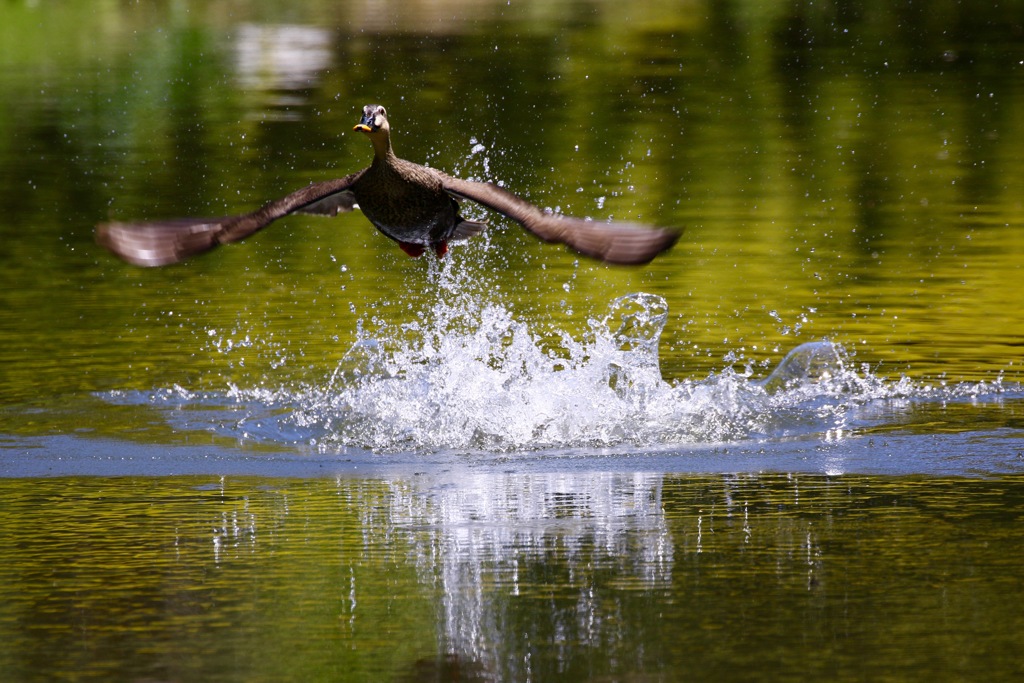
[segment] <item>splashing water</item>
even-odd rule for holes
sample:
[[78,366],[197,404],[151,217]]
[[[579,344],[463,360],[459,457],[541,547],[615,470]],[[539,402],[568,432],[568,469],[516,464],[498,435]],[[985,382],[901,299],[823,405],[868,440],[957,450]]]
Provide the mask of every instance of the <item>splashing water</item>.
[[912,391],[908,383],[885,383],[866,372],[862,376],[850,369],[843,349],[825,340],[796,347],[765,381],[753,381],[748,374],[727,370],[700,381],[665,382],[660,374],[658,341],[668,319],[668,305],[662,297],[646,293],[628,294],[611,301],[607,315],[589,321],[589,331],[578,340],[563,331],[555,348],[515,316],[456,264],[431,265],[429,285],[439,292],[435,303],[419,320],[399,325],[385,324],[370,334],[365,330],[324,385],[275,391],[233,389],[229,397],[242,402],[256,401],[286,415],[288,431],[322,449],[352,446],[383,452],[455,450],[492,451],[631,447],[654,448],[844,430],[851,404]]
[[[646,415],[664,387],[658,370],[657,343],[667,313],[663,299],[641,294],[617,299],[608,318],[592,322],[593,340],[581,343],[563,335],[564,354],[546,349],[525,324],[514,319],[503,306],[484,304],[460,320],[436,320],[419,331],[425,335],[391,352],[378,340],[362,340],[350,351],[339,372],[348,382],[332,382],[332,391],[320,397],[323,402],[312,406],[312,415],[339,414],[338,435],[377,450],[397,447],[512,449],[608,444],[645,439],[640,432]],[[621,323],[614,333],[608,327]]]
[[[651,293],[631,293],[612,300],[605,314],[592,318],[581,335],[547,329],[542,333],[511,313],[497,287],[489,287],[486,273],[473,272],[472,259],[449,259],[442,263],[430,262],[424,286],[435,295],[419,316],[404,322],[360,321],[358,339],[333,371],[309,383],[273,388],[268,375],[254,388],[232,386],[228,392],[196,394],[177,386],[141,398],[115,391],[107,400],[132,403],[137,400],[174,409],[164,415],[188,434],[206,426],[218,436],[271,446],[296,445],[329,454],[349,447],[392,454],[544,452],[634,454],[743,442],[768,444],[809,439],[835,444],[846,436],[883,428],[909,403],[949,401],[1003,393],[1001,379],[993,383],[932,387],[904,378],[894,382],[875,376],[866,366],[855,370],[843,348],[828,341],[804,343],[791,350],[764,380],[754,380],[752,368],[740,372],[729,367],[705,378],[668,382],[661,377],[658,341],[670,317],[666,300]],[[261,343],[248,337],[240,342],[218,339],[211,349]]]

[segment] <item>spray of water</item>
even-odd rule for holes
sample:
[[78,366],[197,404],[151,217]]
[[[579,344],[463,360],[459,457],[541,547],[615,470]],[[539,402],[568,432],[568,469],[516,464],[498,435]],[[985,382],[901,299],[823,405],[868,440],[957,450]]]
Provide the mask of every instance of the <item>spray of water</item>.
[[364,330],[334,372],[321,385],[275,391],[232,389],[233,400],[259,403],[286,416],[281,429],[322,449],[352,446],[383,452],[455,450],[502,452],[578,448],[657,448],[843,429],[850,403],[907,389],[852,370],[842,349],[826,341],[803,344],[792,351],[766,380],[753,381],[748,374],[727,370],[705,379],[670,383],[661,378],[658,341],[669,317],[665,299],[649,293],[629,293],[610,302],[606,314],[590,320],[587,332],[580,339],[563,332],[555,345],[515,317],[497,294],[483,294],[478,272],[471,276],[456,260],[430,265],[429,286],[439,293],[433,305],[413,322],[377,323],[377,329]]
[[[878,424],[879,413],[914,401],[943,401],[1001,392],[1001,383],[931,387],[904,378],[894,382],[874,375],[867,367],[855,367],[842,348],[828,341],[806,342],[791,350],[765,379],[753,379],[753,371],[726,368],[705,378],[668,382],[661,377],[658,340],[670,318],[666,300],[650,293],[628,293],[609,302],[605,313],[590,319],[584,333],[542,331],[514,315],[497,288],[489,286],[487,273],[476,272],[471,258],[429,262],[425,288],[436,295],[416,318],[401,321],[361,320],[357,339],[334,370],[310,382],[275,387],[269,375],[255,387],[231,386],[227,392],[196,394],[176,385],[140,400],[173,408],[170,420],[190,431],[207,424],[218,435],[250,443],[303,445],[327,453],[351,446],[380,453],[565,451],[637,453],[730,443],[810,438],[834,440]],[[109,400],[134,402],[132,396],[118,394]],[[214,352],[235,343],[218,339]]]

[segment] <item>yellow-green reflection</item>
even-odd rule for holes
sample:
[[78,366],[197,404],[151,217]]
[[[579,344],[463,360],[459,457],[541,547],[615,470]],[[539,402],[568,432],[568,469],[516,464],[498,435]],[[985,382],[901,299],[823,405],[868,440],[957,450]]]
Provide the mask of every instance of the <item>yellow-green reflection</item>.
[[[115,262],[92,243],[92,226],[101,219],[237,212],[308,182],[346,173],[368,162],[366,141],[347,134],[362,103],[388,103],[400,154],[461,174],[498,179],[544,206],[600,218],[614,216],[688,227],[676,251],[644,270],[611,269],[579,261],[498,221],[490,241],[452,254],[482,296],[495,298],[555,347],[628,291],[665,296],[671,311],[660,358],[667,379],[697,378],[749,361],[766,370],[799,342],[826,337],[842,342],[878,373],[952,382],[1020,378],[1024,252],[1021,3],[759,2],[414,2],[218,2],[0,2],[0,434],[22,440],[0,453],[0,474],[15,457],[31,460],[36,436],[85,434],[147,444],[159,470],[161,447],[231,443],[205,424],[169,424],[159,409],[92,396],[93,391],[192,391],[324,385],[360,329],[399,329],[436,304],[427,264],[407,260],[357,215],[326,221],[295,217],[240,245],[179,268],[143,272]],[[574,474],[435,472],[395,479],[316,480],[165,478],[0,479],[0,680],[417,680],[428,676],[512,680],[831,678],[835,680],[1008,678],[1019,672],[1020,478],[977,481],[903,478]],[[1019,469],[1020,399],[975,404],[870,406],[848,427],[869,435],[835,457],[874,450],[908,472],[936,434],[978,431],[985,442],[962,440],[923,469],[964,471],[960,455],[989,472]],[[71,460],[80,455],[70,437],[46,455]],[[226,424],[239,406],[198,404]],[[747,448],[743,468],[772,467]]]
[[228,478],[77,478],[1,480],[0,573],[8,595],[0,608],[0,669],[8,680],[417,680],[428,672],[459,670],[472,680],[577,680],[637,676],[730,680],[801,677],[859,680],[889,677],[1002,679],[1014,673],[1022,643],[1017,550],[1024,539],[1015,514],[1024,493],[1019,477],[986,480],[794,476],[681,476],[622,473],[507,474],[463,471],[392,479],[291,480]]
[[[1019,375],[1022,314],[1016,287],[1024,251],[1021,102],[1020,51],[1006,7],[970,10],[942,2],[927,13],[951,21],[913,24],[885,3],[863,2],[850,11],[773,3],[450,3],[458,21],[426,20],[427,7],[380,16],[377,4],[283,6],[273,2],[152,5],[70,2],[51,7],[9,2],[1,8],[0,200],[4,256],[0,264],[0,388],[6,401],[88,390],[284,385],[327,377],[355,337],[355,329],[378,318],[400,325],[434,302],[424,265],[405,259],[358,214],[331,221],[292,218],[248,242],[179,268],[144,272],[116,263],[92,243],[91,228],[99,219],[238,211],[312,180],[335,176],[368,163],[366,141],[346,134],[361,103],[373,98],[391,106],[400,154],[463,174],[497,178],[543,205],[600,218],[614,216],[688,227],[684,240],[670,256],[641,271],[599,267],[533,241],[499,220],[488,251],[476,246],[453,254],[479,267],[482,291],[496,292],[536,329],[577,333],[616,296],[643,289],[666,297],[673,315],[664,338],[663,371],[669,379],[702,376],[740,358],[768,367],[801,340],[828,337],[845,344],[881,373],[965,380]],[[962,26],[956,42],[940,26]]]
[[416,568],[406,563],[407,544],[389,541],[389,527],[376,518],[385,513],[390,487],[379,481],[325,489],[322,483],[106,479],[70,479],[26,487],[23,481],[6,481],[3,553],[6,575],[17,584],[4,604],[3,668],[7,681],[77,677],[83,680],[146,677],[178,679],[311,680],[337,671],[364,681],[397,669],[405,659],[434,648],[434,619],[427,606],[430,588],[416,589]]

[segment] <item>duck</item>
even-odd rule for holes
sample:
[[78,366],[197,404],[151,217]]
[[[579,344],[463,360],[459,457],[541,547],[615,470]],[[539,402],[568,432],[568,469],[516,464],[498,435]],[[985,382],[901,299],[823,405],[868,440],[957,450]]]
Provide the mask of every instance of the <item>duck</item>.
[[220,246],[247,238],[280,218],[296,213],[331,216],[358,208],[382,234],[393,240],[409,256],[417,258],[430,251],[439,259],[448,253],[450,243],[465,241],[481,233],[488,224],[460,216],[460,202],[469,200],[509,218],[545,242],[563,244],[582,255],[615,265],[644,265],[676,244],[682,230],[630,223],[587,220],[544,211],[495,183],[464,180],[396,156],[392,148],[390,123],[384,105],[367,104],[353,130],[367,135],[375,153],[370,166],[342,178],[315,182],[248,213],[220,218],[187,218],[140,222],[112,221],[96,226],[96,241],[123,261],[140,266],[151,267],[175,264]]

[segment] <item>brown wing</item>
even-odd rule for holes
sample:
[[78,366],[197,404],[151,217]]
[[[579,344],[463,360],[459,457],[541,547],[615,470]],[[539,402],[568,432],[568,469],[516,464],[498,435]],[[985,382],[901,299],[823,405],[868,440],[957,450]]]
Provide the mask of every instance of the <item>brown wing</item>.
[[333,217],[340,213],[347,212],[359,207],[353,193],[348,191],[341,191],[329,195],[320,200],[304,206],[294,212],[297,213]]
[[450,194],[477,202],[510,218],[544,241],[565,244],[584,255],[614,264],[633,265],[646,263],[675,244],[682,230],[651,227],[632,223],[604,223],[546,213],[517,196],[491,183],[481,183],[463,180],[440,173],[445,188]]
[[96,230],[97,242],[125,261],[140,266],[160,266],[176,263],[214,248],[219,245],[244,239],[285,215],[302,211],[324,215],[334,215],[338,212],[351,209],[355,204],[349,189],[366,169],[344,178],[313,184],[267,204],[252,213],[222,218],[191,218],[149,222],[112,222],[99,225]]

